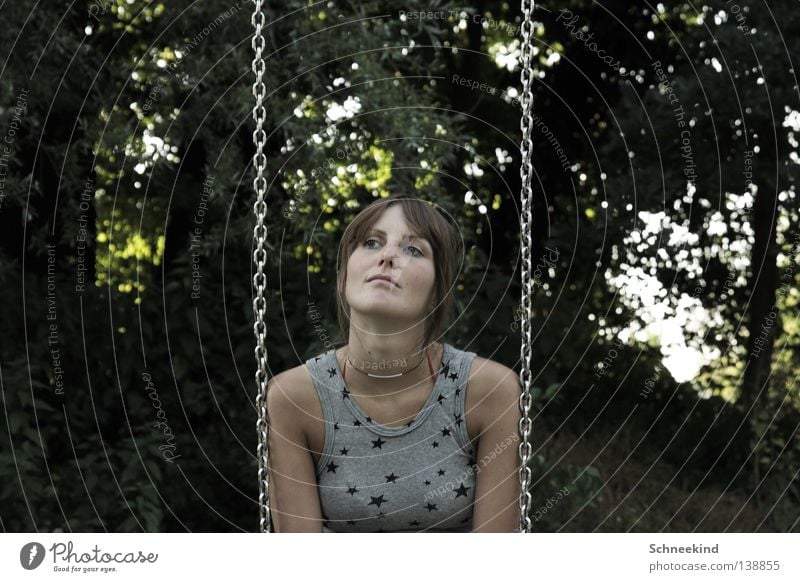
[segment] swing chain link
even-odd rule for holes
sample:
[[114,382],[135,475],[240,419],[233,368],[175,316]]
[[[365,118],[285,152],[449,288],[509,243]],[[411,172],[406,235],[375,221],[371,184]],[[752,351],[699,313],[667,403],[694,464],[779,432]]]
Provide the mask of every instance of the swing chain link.
[[254,323],[256,370],[255,377],[258,389],[256,404],[258,412],[257,430],[258,434],[258,445],[257,449],[258,465],[260,521],[259,525],[261,533],[270,533],[271,519],[269,506],[268,457],[268,440],[269,424],[267,416],[266,394],[267,389],[266,306],[266,279],[265,268],[267,255],[266,242],[266,196],[267,182],[265,177],[266,163],[265,147],[266,135],[264,128],[266,113],[263,103],[265,95],[265,86],[263,80],[265,65],[263,54],[265,46],[263,30],[265,19],[262,9],[262,0],[253,0],[255,5],[251,20],[255,30],[251,45],[255,54],[252,64],[252,71],[256,75],[252,90],[255,101],[253,116],[256,126],[252,136],[255,150],[253,161],[256,172],[253,184],[256,195],[254,210],[255,217],[253,258],[256,268],[253,278],[254,292],[253,306],[255,319]]
[[523,21],[521,28],[522,41],[521,46],[521,79],[522,87],[521,102],[522,112],[520,126],[522,131],[521,146],[521,252],[522,258],[521,281],[522,285],[521,304],[521,356],[522,362],[520,375],[522,390],[519,403],[522,413],[519,425],[519,430],[522,440],[519,447],[520,465],[519,471],[520,491],[519,505],[520,511],[520,524],[519,533],[531,533],[531,523],[529,512],[531,501],[530,487],[531,471],[529,464],[531,453],[531,445],[529,441],[531,426],[530,414],[531,406],[531,328],[533,284],[531,277],[532,178],[533,174],[532,155],[532,108],[533,96],[531,87],[533,72],[532,62],[533,52],[532,38],[534,33],[532,14],[535,7],[533,0],[521,0]]

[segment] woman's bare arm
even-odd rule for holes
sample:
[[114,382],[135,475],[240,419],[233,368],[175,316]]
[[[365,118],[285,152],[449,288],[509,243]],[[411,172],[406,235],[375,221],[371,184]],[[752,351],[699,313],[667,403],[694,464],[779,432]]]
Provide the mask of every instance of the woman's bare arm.
[[308,444],[303,421],[308,409],[304,404],[299,384],[302,380],[299,376],[304,370],[297,368],[282,373],[271,379],[267,388],[267,404],[270,420],[269,453],[270,504],[274,528],[277,533],[290,532],[301,532],[322,533],[322,518],[313,458]]
[[520,492],[520,486],[518,476],[519,464],[518,447],[520,443],[518,424],[521,417],[518,401],[522,391],[519,379],[514,371],[496,362],[487,361],[470,381],[471,387],[480,387],[480,413],[481,423],[476,462],[479,469],[476,479],[476,485],[473,521],[473,532],[514,532],[519,530],[520,513],[518,505]]

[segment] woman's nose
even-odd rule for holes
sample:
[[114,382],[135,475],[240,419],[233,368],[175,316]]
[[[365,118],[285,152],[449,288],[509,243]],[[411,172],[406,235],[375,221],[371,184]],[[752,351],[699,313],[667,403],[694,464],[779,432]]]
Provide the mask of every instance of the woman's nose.
[[380,264],[382,264],[387,261],[392,262],[395,257],[397,250],[394,245],[386,245],[382,253],[381,257]]

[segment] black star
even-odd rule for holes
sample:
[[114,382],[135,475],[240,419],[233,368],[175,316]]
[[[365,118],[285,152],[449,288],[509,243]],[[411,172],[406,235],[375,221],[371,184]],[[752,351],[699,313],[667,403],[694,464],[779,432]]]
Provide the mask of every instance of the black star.
[[432,483],[428,480],[427,479],[424,483],[424,485],[428,486]]
[[456,426],[459,426],[463,421],[459,412],[458,414],[454,414],[454,417]]
[[446,378],[449,372],[449,362],[442,366],[440,373],[440,375],[444,375]]
[[340,455],[348,455],[348,449],[346,448],[342,448],[340,451]]
[[347,388],[348,387],[344,387],[342,391],[342,395],[343,399],[348,398],[350,397],[350,393]]
[[390,482],[394,483],[398,478],[394,473],[389,474],[391,475],[385,476],[386,480],[386,482]]
[[442,436],[450,436],[451,432],[449,428],[446,427],[442,429]]
[[353,424],[354,427],[358,427],[362,426],[362,423],[357,419],[356,419]]
[[327,471],[335,473],[339,465],[336,465],[332,460],[327,466]]
[[318,356],[314,358],[314,360],[315,362],[319,360],[322,357]]
[[[450,379],[454,381],[457,380],[458,376],[455,372],[454,372],[449,375]],[[457,390],[457,393],[461,391],[459,390],[461,389]]]
[[409,525],[412,526],[418,526],[419,524],[420,523],[416,520],[409,522]]
[[432,446],[434,448],[438,448],[439,444],[437,441],[433,441]]
[[446,398],[447,397],[441,394],[440,394],[437,399],[439,404],[443,404],[442,403]]
[[384,495],[382,495],[378,497],[369,496],[371,497],[371,502],[367,504],[369,505],[373,505],[374,504],[378,507],[380,507],[381,503],[386,502],[388,501],[384,499]]
[[347,493],[351,494],[352,497],[358,490],[355,486],[350,486],[347,491]]
[[372,449],[373,448],[381,448],[382,450],[382,445],[386,443],[386,441],[382,441],[380,437],[376,440],[371,441],[373,445]]
[[438,475],[441,476],[445,475],[446,472],[442,469],[441,468],[438,472]]
[[332,367],[327,370],[329,374],[329,377],[332,377],[336,375],[336,369]]
[[458,396],[460,394],[461,390],[462,389],[458,388],[455,391],[455,395]]
[[335,424],[334,422],[334,430],[339,430],[339,425],[337,421]]
[[408,422],[406,426],[411,426],[411,424],[415,421],[413,420],[412,420]]
[[464,487],[463,482],[458,489],[455,491],[457,491],[456,498],[460,497],[461,496],[467,497],[467,491],[471,488],[469,487]]
[[429,512],[434,510],[438,510],[435,504],[428,503],[426,506]]
[[367,416],[366,419],[366,421],[370,423],[374,421],[370,418],[372,417]]

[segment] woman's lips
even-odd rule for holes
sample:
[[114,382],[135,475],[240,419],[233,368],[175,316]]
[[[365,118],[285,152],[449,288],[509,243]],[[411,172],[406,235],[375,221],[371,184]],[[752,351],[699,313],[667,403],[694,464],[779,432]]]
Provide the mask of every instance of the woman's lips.
[[368,282],[371,283],[381,283],[386,284],[393,287],[396,286],[394,283],[388,280],[380,278],[376,278]]

